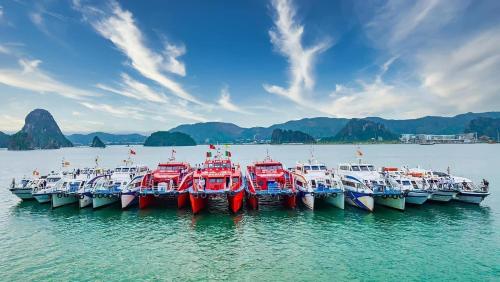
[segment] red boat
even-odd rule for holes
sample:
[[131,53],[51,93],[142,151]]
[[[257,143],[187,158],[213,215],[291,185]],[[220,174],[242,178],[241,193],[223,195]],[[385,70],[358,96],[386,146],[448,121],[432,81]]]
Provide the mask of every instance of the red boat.
[[142,209],[154,204],[160,204],[163,202],[174,201],[178,208],[184,208],[188,203],[188,196],[189,198],[188,188],[192,186],[193,172],[194,172],[189,163],[176,161],[174,157],[172,156],[167,163],[159,163],[157,169],[152,172],[145,175],[142,181],[139,196],[139,207]]
[[277,200],[289,208],[296,208],[296,198],[297,190],[294,184],[293,175],[288,170],[284,169],[281,162],[272,160],[268,155],[263,161],[253,163],[252,165],[247,166],[247,171],[246,200],[250,208],[254,209],[258,209],[260,199],[270,202]]
[[[244,194],[243,184],[241,170],[239,165],[234,165],[231,161],[231,154],[228,150],[223,157],[217,149],[215,156],[213,156],[211,151],[207,153],[207,157],[202,166],[196,169],[193,175],[193,184],[189,190],[189,194],[192,210],[194,214],[198,213],[206,207],[210,199],[219,198],[226,198],[228,202],[229,208],[234,213],[238,212],[242,206]],[[215,150],[215,146],[210,145],[210,150]]]

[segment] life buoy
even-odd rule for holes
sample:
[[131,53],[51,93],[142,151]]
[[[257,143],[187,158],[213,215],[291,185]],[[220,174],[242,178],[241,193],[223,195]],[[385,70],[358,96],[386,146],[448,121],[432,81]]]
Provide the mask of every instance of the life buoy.
[[337,193],[333,193],[332,196],[334,198],[338,197],[337,196]]
[[405,196],[402,194],[400,194],[399,197],[401,199]]
[[383,199],[386,199],[388,196],[384,194],[382,196]]
[[201,196],[202,200],[203,199],[207,198],[207,194],[206,193],[202,193]]
[[62,194],[61,193],[57,193],[57,198],[62,198]]
[[84,195],[82,194],[80,194],[79,197],[79,199],[84,199]]

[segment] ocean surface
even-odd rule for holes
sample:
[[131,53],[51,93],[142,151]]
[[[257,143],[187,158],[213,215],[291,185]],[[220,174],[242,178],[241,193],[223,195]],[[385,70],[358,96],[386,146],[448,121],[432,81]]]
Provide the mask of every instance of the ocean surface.
[[[63,158],[74,167],[93,166],[95,157],[99,156],[101,166],[112,167],[122,163],[130,147],[112,146],[105,149],[83,148],[21,152],[0,151],[0,273],[2,281],[124,281],[139,280],[156,281],[169,280],[320,281],[450,281],[500,281],[500,145],[476,144],[472,145],[369,145],[361,147],[367,161],[379,166],[419,166],[445,171],[448,166],[453,174],[466,176],[478,182],[484,177],[490,181],[491,195],[479,206],[458,203],[440,204],[426,204],[420,207],[409,207],[403,212],[377,206],[371,214],[346,205],[345,211],[321,204],[314,212],[301,207],[295,210],[268,207],[258,211],[243,211],[235,215],[228,212],[226,205],[216,205],[194,217],[189,209],[159,208],[122,211],[118,205],[96,211],[69,206],[55,209],[33,202],[21,202],[7,190],[13,177],[20,178],[36,169],[43,173],[59,169]],[[231,146],[234,161],[244,166],[269,154],[289,167],[310,156],[311,147],[299,145],[279,146]],[[333,168],[342,162],[354,162],[356,147],[351,145],[322,145],[313,147],[315,157]],[[152,167],[169,157],[171,148],[148,148],[134,145],[136,162]],[[194,165],[203,161],[207,146],[175,148],[178,160],[185,160]]]

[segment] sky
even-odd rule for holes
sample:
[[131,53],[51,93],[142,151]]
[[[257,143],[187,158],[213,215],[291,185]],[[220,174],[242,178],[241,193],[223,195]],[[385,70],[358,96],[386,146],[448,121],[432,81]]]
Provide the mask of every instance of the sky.
[[379,116],[384,118],[405,119],[431,115],[450,116],[466,112],[499,111],[500,105],[500,1],[465,0],[443,1],[432,0],[410,1],[253,0],[115,1],[2,0],[0,6],[0,130],[13,133],[22,127],[27,113],[36,108],[49,109],[64,133],[103,131],[121,133],[166,130],[181,124],[211,121],[231,122],[244,127],[264,126],[307,117],[356,117]]

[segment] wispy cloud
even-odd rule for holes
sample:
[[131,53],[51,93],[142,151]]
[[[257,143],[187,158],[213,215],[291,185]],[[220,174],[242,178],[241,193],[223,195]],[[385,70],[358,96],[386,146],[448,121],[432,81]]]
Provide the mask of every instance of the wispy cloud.
[[49,74],[39,68],[39,67],[42,62],[39,60],[33,60],[21,59],[17,62],[21,65],[19,69],[0,69],[0,83],[4,84],[9,86],[41,93],[52,93],[69,98],[81,100],[87,97],[98,96],[98,94],[72,86],[58,80]]
[[118,88],[100,84],[95,85],[100,89],[111,92],[131,98],[143,101],[147,101],[161,103],[167,103],[168,101],[167,97],[164,94],[155,92],[147,85],[131,78],[128,74],[123,73],[121,74],[122,82]]
[[142,109],[138,107],[122,106],[111,105],[103,103],[84,102],[80,102],[81,105],[89,109],[106,113],[116,117],[123,118],[130,118],[140,120],[144,120],[145,116],[142,112]]
[[289,65],[290,85],[286,88],[274,85],[265,84],[264,87],[268,92],[284,96],[294,101],[299,103],[303,101],[303,96],[313,89],[315,82],[313,75],[313,71],[316,59],[318,55],[328,49],[332,45],[329,39],[321,39],[315,44],[309,47],[304,47],[302,42],[304,30],[304,26],[299,23],[295,18],[296,12],[295,8],[290,0],[273,0],[272,5],[276,13],[274,21],[274,26],[269,32],[272,44],[281,54],[287,58]]
[[221,90],[220,99],[219,97],[218,103],[220,107],[226,110],[242,114],[250,114],[248,111],[236,105],[231,101],[231,97],[228,86],[224,86]]
[[138,27],[131,12],[123,9],[117,2],[111,2],[111,7],[109,12],[85,5],[81,5],[78,1],[74,1],[74,7],[82,13],[84,17],[100,35],[109,40],[122,52],[127,56],[132,67],[145,77],[168,89],[171,93],[183,99],[198,104],[202,104],[199,100],[187,92],[180,84],[164,73],[166,72],[182,76],[186,76],[185,65],[177,58],[185,53],[185,47],[167,43],[164,51],[161,53],[156,52],[146,46],[144,35]]
[[0,128],[5,131],[12,131],[12,132],[20,130],[24,124],[24,119],[15,117],[8,114],[3,114],[1,115],[0,116]]

